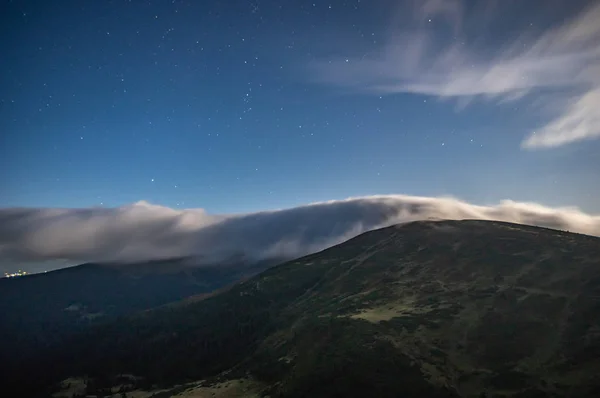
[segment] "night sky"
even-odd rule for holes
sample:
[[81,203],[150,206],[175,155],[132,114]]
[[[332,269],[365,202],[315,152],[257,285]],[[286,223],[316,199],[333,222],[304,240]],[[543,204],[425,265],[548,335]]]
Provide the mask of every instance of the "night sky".
[[589,213],[600,213],[600,27],[594,27],[600,12],[597,2],[585,1],[364,1],[66,1],[3,1],[0,12],[0,207],[117,207],[142,200],[172,208],[203,208],[213,213],[240,213],[356,196],[393,193],[436,197],[449,194],[472,203],[487,204],[506,199],[535,202],[550,206],[576,206]]

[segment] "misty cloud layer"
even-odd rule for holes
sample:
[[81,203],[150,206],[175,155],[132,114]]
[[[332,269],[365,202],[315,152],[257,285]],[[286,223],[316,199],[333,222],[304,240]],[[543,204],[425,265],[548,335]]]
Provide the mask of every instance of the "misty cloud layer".
[[[560,18],[560,23],[551,24],[544,30],[527,21],[510,28],[510,36],[500,29],[495,35],[490,34],[494,27],[522,17],[523,8],[521,2],[487,1],[469,3],[458,0],[425,0],[399,3],[414,5],[412,13],[403,11],[401,20],[392,20],[391,34],[377,53],[354,57],[342,55],[336,58],[318,60],[311,65],[312,72],[320,82],[378,94],[413,93],[458,100],[460,106],[466,106],[470,101],[495,99],[500,102],[519,100],[527,95],[543,94],[543,100],[547,106],[547,122],[528,134],[522,142],[522,147],[528,149],[551,148],[579,141],[600,138],[600,8],[600,3],[589,2],[569,19]],[[553,10],[561,16],[560,2],[544,2],[544,15]],[[521,8],[511,9],[517,3]]]
[[22,264],[26,262],[58,261],[76,263],[91,261],[130,262],[185,256],[198,256],[210,262],[241,254],[258,258],[304,255],[341,242],[369,230],[402,222],[429,218],[498,220],[542,226],[600,236],[600,215],[588,215],[574,208],[549,208],[538,204],[506,201],[494,206],[479,206],[450,198],[434,198],[394,195],[365,197],[319,203],[288,209],[239,215],[211,215],[200,209],[176,210],[143,202],[117,208],[59,209],[0,209],[0,264]]

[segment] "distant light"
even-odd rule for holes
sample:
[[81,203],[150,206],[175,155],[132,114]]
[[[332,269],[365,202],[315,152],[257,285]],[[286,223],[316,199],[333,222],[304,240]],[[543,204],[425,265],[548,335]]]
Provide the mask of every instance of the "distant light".
[[4,274],[6,278],[10,278],[22,276],[27,275],[27,273],[26,271],[18,270],[17,272],[11,273],[7,273],[5,272]]

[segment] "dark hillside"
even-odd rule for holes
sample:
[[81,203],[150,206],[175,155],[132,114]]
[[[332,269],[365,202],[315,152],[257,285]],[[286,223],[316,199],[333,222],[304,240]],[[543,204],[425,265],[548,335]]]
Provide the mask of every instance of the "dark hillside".
[[270,269],[222,293],[183,305],[165,307],[96,328],[49,357],[47,365],[61,363],[47,379],[54,380],[85,374],[95,377],[94,392],[115,383],[114,375],[126,373],[142,377],[130,389],[163,387],[178,384],[178,391],[230,380],[252,380],[259,385],[253,393],[281,397],[362,397],[366,396],[445,397],[531,397],[552,396],[595,397],[599,391],[600,353],[600,238],[508,223],[477,221],[413,222],[370,232],[330,249]]
[[112,321],[118,317],[157,307],[196,295],[211,292],[259,272],[274,264],[277,260],[249,263],[227,263],[201,267],[193,266],[187,258],[126,265],[108,264],[87,264],[45,273],[16,278],[0,278],[0,370],[13,366],[18,362],[33,358],[40,351],[61,343],[71,336],[86,330],[91,326]]

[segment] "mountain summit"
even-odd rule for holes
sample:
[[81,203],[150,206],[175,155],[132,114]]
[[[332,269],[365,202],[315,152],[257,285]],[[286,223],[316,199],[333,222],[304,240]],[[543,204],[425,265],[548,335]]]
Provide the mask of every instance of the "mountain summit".
[[[529,226],[487,221],[421,221],[371,231],[332,248],[272,268],[225,291],[199,299],[155,309],[97,327],[54,352],[47,352],[26,370],[50,383],[71,377],[71,384],[78,379],[83,393],[143,396],[143,391],[160,391],[161,396],[380,397],[593,397],[600,393],[600,238]],[[123,382],[123,374],[135,375]]]

